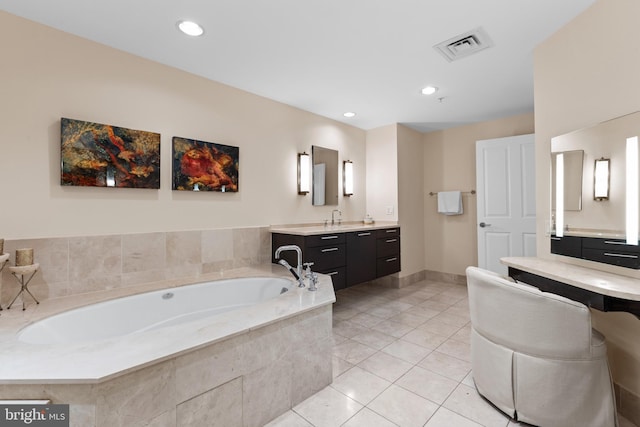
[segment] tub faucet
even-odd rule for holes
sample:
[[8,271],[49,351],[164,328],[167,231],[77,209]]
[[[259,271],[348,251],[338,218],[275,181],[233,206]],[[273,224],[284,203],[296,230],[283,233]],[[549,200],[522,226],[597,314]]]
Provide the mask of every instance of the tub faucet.
[[[303,265],[302,264],[302,251],[299,246],[295,245],[285,245],[277,248],[275,252],[275,257],[278,261],[278,263],[288,269],[294,276],[298,282],[300,287],[304,287],[304,280],[302,272]],[[285,260],[280,258],[280,254],[285,251],[295,251],[297,254],[297,265],[295,269]]]
[[[340,216],[341,217],[341,211],[336,209],[335,208],[332,212],[331,222],[331,226],[334,226],[335,224],[334,213],[337,212]],[[341,218],[340,217],[339,222],[341,221]]]

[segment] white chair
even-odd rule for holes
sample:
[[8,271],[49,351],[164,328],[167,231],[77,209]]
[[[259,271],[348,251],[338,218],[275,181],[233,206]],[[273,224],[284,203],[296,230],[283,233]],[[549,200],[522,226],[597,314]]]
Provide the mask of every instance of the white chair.
[[589,308],[582,304],[554,294],[543,292],[536,288],[475,267],[466,269],[472,329],[471,336],[472,372],[478,392],[497,407],[511,417],[520,421],[544,427],[617,427],[614,395],[607,358],[604,336],[591,328],[591,316]]

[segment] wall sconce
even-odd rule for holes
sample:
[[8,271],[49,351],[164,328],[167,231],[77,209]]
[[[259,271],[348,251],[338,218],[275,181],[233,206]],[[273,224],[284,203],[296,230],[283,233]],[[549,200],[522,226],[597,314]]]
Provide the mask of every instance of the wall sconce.
[[343,192],[344,196],[352,196],[353,194],[354,179],[353,172],[353,162],[347,160],[343,162]]
[[638,136],[627,138],[626,153],[626,204],[625,208],[626,220],[626,243],[630,245],[638,245],[639,221],[639,167],[639,157]]
[[298,174],[297,178],[298,194],[305,195],[309,193],[310,189],[310,155],[305,152],[298,154],[298,163],[297,168]]
[[610,159],[603,158],[595,160],[594,179],[594,200],[598,201],[609,200],[610,176]]

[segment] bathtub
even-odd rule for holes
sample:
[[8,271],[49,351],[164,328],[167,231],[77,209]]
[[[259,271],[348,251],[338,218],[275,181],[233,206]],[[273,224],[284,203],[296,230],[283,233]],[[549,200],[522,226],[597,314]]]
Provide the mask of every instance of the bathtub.
[[289,279],[269,277],[250,277],[207,282],[151,292],[120,298],[75,309],[40,320],[22,329],[17,336],[19,341],[31,344],[69,344],[100,340],[144,332],[206,318],[230,311],[251,306],[283,294],[290,289],[292,283]]
[[205,419],[216,419],[220,425],[231,425],[241,418],[245,427],[262,426],[332,382],[332,307],[335,297],[330,277],[321,274],[316,292],[298,286],[279,265],[269,265],[260,267],[245,267],[233,276],[204,283],[182,285],[174,282],[141,285],[133,290],[118,289],[45,301],[23,310],[4,310],[0,319],[0,399],[50,399],[53,403],[70,404],[70,427],[111,427],[135,425],[150,425],[202,427]]

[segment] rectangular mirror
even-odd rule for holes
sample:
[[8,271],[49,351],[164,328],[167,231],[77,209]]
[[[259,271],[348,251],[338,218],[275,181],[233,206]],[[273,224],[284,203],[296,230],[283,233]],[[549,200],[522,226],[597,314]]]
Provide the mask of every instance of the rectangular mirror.
[[317,146],[312,146],[312,162],[313,166],[312,177],[312,204],[316,206],[329,205],[338,205],[339,178],[338,155],[338,151]]
[[[564,169],[563,179],[564,199],[564,211],[582,211],[582,194],[583,166],[584,150],[575,150],[573,151],[567,151],[560,153],[552,153],[551,165],[552,169],[552,183],[557,183],[556,168],[558,161],[558,155],[562,154]],[[552,210],[556,210],[556,185],[552,185]]]
[[[637,218],[630,213],[637,213],[637,202],[630,202],[630,198],[627,194],[627,190],[638,191],[627,182],[634,166],[629,165],[637,164],[638,158],[628,158],[627,149],[627,139],[640,136],[640,112],[637,112],[603,122],[591,127],[582,129],[552,138],[551,142],[552,160],[551,172],[552,176],[552,217],[557,218],[562,216],[564,227],[570,235],[581,236],[589,236],[595,233],[605,233],[612,236],[625,237],[630,229],[637,229],[637,223],[632,228],[626,223],[631,218]],[[555,212],[555,189],[557,182],[555,160],[560,153],[564,154],[565,180],[565,191],[563,216]],[[609,188],[608,197],[596,197],[596,160],[609,159],[608,180]],[[582,165],[581,182],[581,194],[580,209],[575,209],[578,205],[576,195],[578,185],[576,181],[578,165]],[[639,196],[634,194],[633,200]]]

